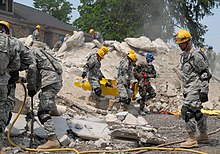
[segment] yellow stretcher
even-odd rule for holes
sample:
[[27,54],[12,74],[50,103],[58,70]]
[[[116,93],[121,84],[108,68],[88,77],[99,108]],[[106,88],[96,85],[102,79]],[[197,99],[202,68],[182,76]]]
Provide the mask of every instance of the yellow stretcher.
[[[220,110],[209,110],[201,109],[201,112],[205,114],[205,115],[214,116],[220,116]],[[179,111],[175,111],[177,112],[169,112],[169,114],[176,115],[176,116],[180,116],[181,112]]]
[[[101,90],[102,88],[102,94],[105,95],[118,96],[119,94],[118,95],[118,90],[116,86],[117,85],[116,80],[106,79],[107,78],[102,78],[102,80],[100,80]],[[74,83],[74,85],[83,89],[83,90],[87,90],[91,91],[92,89],[88,81],[83,80],[81,77],[78,77]],[[138,91],[138,83],[134,83],[131,87],[132,91],[133,91],[131,95],[132,99],[135,99],[136,95]],[[111,85],[111,87],[105,85],[108,81]]]

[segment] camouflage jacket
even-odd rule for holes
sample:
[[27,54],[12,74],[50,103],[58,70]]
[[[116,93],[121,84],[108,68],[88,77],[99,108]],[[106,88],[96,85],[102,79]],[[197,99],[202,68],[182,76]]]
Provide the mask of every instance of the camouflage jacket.
[[53,66],[51,62],[41,51],[43,49],[32,48],[34,49],[30,49],[30,52],[32,59],[33,62],[29,67],[27,75],[27,86],[28,90],[38,90],[47,86],[58,82],[62,82],[62,75],[57,72]]
[[[134,72],[134,77],[138,80],[139,86],[144,86],[146,82],[149,82],[150,78],[156,78],[156,71],[153,65],[151,64],[149,64],[145,62],[140,62],[134,69],[133,74]],[[144,73],[146,76],[146,78],[144,78]]]
[[40,41],[40,39],[39,32],[36,28],[32,35],[33,40],[36,41]]
[[130,84],[130,82],[133,78],[132,69],[133,71],[133,65],[129,65],[129,62],[127,58],[123,59],[122,59],[119,64],[118,74],[117,79],[117,84],[121,84],[128,85]]
[[94,35],[94,39],[96,39],[101,43],[103,43],[104,42],[102,34],[100,32],[96,32]]
[[86,63],[83,68],[84,69],[83,72],[84,70],[87,74],[88,79],[97,80],[102,79],[100,78],[104,77],[103,72],[102,74],[100,67],[101,69],[101,63],[99,60],[98,62],[97,55],[96,53],[92,54],[88,57],[88,58]]
[[209,75],[207,72],[208,70],[208,64],[206,60],[204,58],[202,54],[199,50],[195,50],[193,47],[189,52],[183,52],[181,55],[181,68],[182,72],[183,90],[183,94],[188,97],[184,98],[189,102],[193,101],[197,101],[199,99],[198,92],[204,92],[208,93],[208,89],[209,85],[208,81]]

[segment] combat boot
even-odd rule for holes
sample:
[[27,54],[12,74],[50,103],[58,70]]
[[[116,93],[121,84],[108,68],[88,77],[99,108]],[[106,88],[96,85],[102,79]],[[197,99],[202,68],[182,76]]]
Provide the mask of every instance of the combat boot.
[[109,103],[107,110],[110,111],[111,111],[115,103],[115,101],[111,99],[110,98]]
[[205,131],[205,133],[200,133],[200,134],[197,138],[197,142],[200,144],[209,144],[209,140],[208,135]]
[[196,140],[195,134],[189,134],[189,136],[186,141],[180,144],[180,147],[183,148],[193,148],[198,147],[197,138]]
[[37,149],[49,149],[56,148],[60,148],[60,144],[56,137],[56,135],[52,135],[48,137],[48,141],[44,144],[37,147]]

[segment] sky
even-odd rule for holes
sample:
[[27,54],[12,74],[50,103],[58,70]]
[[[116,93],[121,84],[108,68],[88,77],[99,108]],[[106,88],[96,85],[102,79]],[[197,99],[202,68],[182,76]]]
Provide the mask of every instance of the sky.
[[[207,25],[208,27],[208,31],[205,36],[205,44],[208,45],[212,45],[214,47],[214,51],[220,53],[220,29],[218,28],[220,24],[220,9],[215,9],[213,10],[214,16],[209,16],[204,18],[201,22],[203,24]],[[13,0],[16,2],[29,6],[33,7],[33,0]],[[73,10],[72,13],[72,17],[71,22],[75,20],[75,19],[79,17],[79,14],[77,10]],[[80,0],[67,0],[74,5],[72,6],[76,8],[77,8],[78,5],[80,5]]]

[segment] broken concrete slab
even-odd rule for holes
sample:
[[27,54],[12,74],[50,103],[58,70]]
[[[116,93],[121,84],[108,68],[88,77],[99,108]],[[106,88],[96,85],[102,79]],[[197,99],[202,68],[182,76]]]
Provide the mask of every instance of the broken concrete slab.
[[123,122],[124,123],[130,125],[136,125],[137,123],[137,118],[131,114],[129,113],[128,113]]

